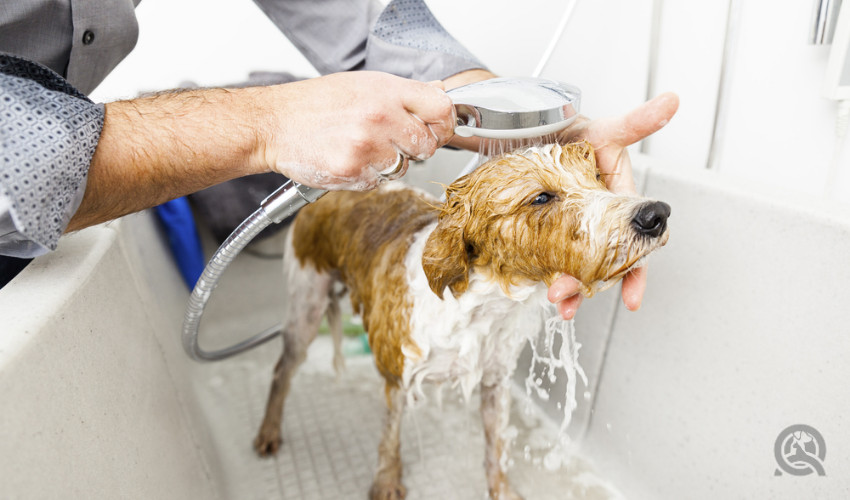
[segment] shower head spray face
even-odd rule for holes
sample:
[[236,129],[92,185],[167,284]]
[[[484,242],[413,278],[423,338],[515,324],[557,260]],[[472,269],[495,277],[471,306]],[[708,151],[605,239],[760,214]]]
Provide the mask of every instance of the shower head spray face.
[[552,80],[537,78],[496,78],[458,87],[447,92],[455,105],[457,117],[456,134],[463,137],[474,136],[491,139],[520,139],[543,136],[562,130],[575,120],[578,114],[581,94],[578,88]]

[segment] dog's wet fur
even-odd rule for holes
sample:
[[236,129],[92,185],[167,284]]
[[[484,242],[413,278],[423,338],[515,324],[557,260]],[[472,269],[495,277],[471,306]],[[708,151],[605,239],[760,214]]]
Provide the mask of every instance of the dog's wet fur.
[[491,499],[522,498],[510,488],[505,469],[508,443],[502,437],[508,422],[511,377],[523,345],[543,327],[547,287],[565,272],[580,281],[581,293],[587,297],[613,284],[668,239],[669,205],[649,199],[609,193],[596,167],[593,148],[584,142],[561,146],[556,144],[526,148],[492,159],[447,187],[444,204],[421,192],[393,182],[367,193],[333,192],[299,212],[288,235],[284,265],[288,294],[283,331],[284,351],[275,368],[266,414],[254,444],[260,455],[276,454],[280,445],[283,407],[295,370],[305,359],[307,348],[317,334],[322,317],[327,314],[336,346],[335,365],[341,368],[339,282],[348,290],[354,311],[361,315],[377,367],[386,382],[387,421],[379,446],[379,461],[370,492],[370,499],[404,499],[399,437],[401,417],[405,404],[421,397],[423,381],[458,385],[467,396],[478,386],[486,441],[485,470]]

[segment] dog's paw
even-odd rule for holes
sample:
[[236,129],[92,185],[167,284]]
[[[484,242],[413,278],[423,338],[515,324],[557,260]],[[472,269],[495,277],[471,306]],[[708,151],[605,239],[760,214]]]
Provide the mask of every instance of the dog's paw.
[[256,451],[261,457],[266,457],[276,455],[282,442],[279,432],[264,432],[262,429],[259,434],[255,439],[253,444]]
[[502,483],[497,487],[493,488],[492,486],[490,489],[490,500],[524,500],[522,495],[516,492],[506,483]]
[[514,491],[508,486],[504,486],[496,491],[490,491],[490,500],[524,500],[524,497],[523,497]]
[[340,353],[335,353],[333,359],[333,365],[335,373],[338,378],[344,373],[346,368],[344,356]]
[[400,482],[381,481],[377,481],[372,484],[369,493],[369,500],[403,500],[406,496],[406,489]]

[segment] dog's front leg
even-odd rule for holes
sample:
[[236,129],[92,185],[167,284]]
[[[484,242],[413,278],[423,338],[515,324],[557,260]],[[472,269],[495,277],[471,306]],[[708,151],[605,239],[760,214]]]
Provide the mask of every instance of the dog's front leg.
[[523,498],[513,491],[509,485],[506,473],[510,443],[503,438],[508,425],[511,400],[509,377],[505,377],[494,385],[481,384],[481,412],[486,441],[485,458],[485,463],[488,485],[489,495],[492,500],[517,500]]
[[402,468],[400,453],[400,427],[405,401],[405,391],[396,384],[387,382],[386,389],[386,397],[388,409],[386,416],[386,422],[379,446],[378,453],[378,467],[369,494],[370,500],[400,500],[406,497],[406,488],[401,484]]

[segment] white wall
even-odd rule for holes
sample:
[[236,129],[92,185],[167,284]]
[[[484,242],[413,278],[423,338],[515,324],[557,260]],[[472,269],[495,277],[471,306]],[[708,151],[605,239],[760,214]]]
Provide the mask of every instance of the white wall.
[[[833,136],[836,113],[836,104],[820,95],[829,48],[806,44],[812,2],[789,2],[780,4],[761,0],[752,0],[741,4],[735,13],[739,26],[734,36],[729,68],[728,112],[722,125],[725,129],[718,161],[720,173],[757,181],[771,178],[774,182],[797,191],[818,195],[824,192],[826,175],[835,144]],[[841,193],[845,201],[850,201],[850,157],[845,154],[842,169],[843,173]]]
[[[583,113],[596,117],[620,113],[643,101],[650,92],[675,90],[682,98],[679,114],[668,127],[645,144],[644,151],[684,169],[707,169],[723,68],[725,81],[720,119],[712,166],[719,175],[741,185],[755,182],[775,186],[792,196],[825,197],[827,175],[836,142],[833,137],[836,105],[819,94],[829,48],[806,44],[812,2],[772,2],[768,0],[675,2],[671,0],[580,0],[566,31],[542,76],[560,79],[578,85],[583,91]],[[131,96],[140,91],[173,87],[188,79],[206,86],[243,80],[250,70],[285,70],[308,77],[316,73],[250,0],[145,0],[138,9],[141,35],[136,49],[93,94],[98,101]],[[428,3],[449,30],[500,75],[527,75],[532,72],[558,23],[568,1],[527,0],[521,4],[507,0],[433,0]],[[835,196],[842,203],[850,203],[850,138],[843,140]],[[650,72],[654,11],[660,21],[657,30],[657,57],[654,72]],[[730,5],[731,9],[728,58],[723,65],[724,44]]]
[[174,88],[189,80],[203,86],[221,85],[246,80],[249,71],[260,70],[285,71],[298,75],[313,76],[318,74],[251,0],[144,0],[136,10],[140,31],[138,42],[134,50],[104,81],[91,95],[95,101],[107,101],[132,97],[141,92]]

